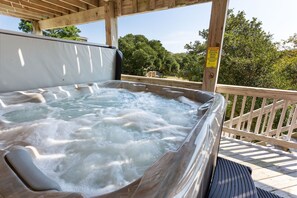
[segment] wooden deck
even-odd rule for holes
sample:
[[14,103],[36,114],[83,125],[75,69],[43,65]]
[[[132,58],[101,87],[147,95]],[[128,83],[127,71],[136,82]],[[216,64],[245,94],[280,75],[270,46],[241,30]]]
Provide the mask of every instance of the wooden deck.
[[255,182],[255,185],[258,187],[276,194],[282,197],[297,198],[297,156],[292,154],[275,149],[270,148],[226,137],[222,137],[221,142],[219,156],[244,165],[251,167],[253,171],[252,176]]

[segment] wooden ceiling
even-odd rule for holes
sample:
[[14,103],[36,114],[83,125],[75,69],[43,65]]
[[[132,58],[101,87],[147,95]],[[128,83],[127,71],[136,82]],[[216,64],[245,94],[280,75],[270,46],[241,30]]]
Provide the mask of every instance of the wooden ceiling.
[[[108,0],[0,0],[0,14],[38,22],[41,29],[49,29],[71,25],[81,24],[104,19],[105,11],[104,6]],[[212,0],[109,0],[114,2],[115,12],[117,16],[121,16],[134,14],[153,11],[156,10],[161,10],[206,2],[210,2]]]

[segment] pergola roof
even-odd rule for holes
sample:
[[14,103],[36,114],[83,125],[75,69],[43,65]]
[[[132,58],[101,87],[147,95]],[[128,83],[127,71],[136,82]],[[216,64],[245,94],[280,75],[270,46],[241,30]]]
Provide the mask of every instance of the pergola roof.
[[[39,22],[40,29],[48,29],[86,23],[104,19],[105,14],[105,10],[104,8],[105,4],[108,0],[0,0],[0,14],[19,18]],[[110,0],[114,2],[115,12],[115,16],[120,16],[165,9],[201,3],[205,2],[209,2],[212,0]]]

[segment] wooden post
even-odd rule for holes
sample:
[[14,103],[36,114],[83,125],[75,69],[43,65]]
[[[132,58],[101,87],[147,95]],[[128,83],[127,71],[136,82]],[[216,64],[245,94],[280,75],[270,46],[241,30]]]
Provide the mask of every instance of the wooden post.
[[38,35],[43,35],[42,30],[40,28],[38,21],[32,21],[33,31],[32,33]]
[[221,54],[223,44],[223,40],[227,15],[229,0],[212,0],[212,7],[208,39],[208,45],[206,57],[206,63],[204,68],[204,72],[203,83],[202,89],[211,92],[215,92],[220,64]]
[[117,19],[115,9],[115,2],[113,1],[108,1],[106,2],[105,3],[104,9],[105,11],[105,21],[106,39],[106,44],[112,46],[114,46],[118,48],[118,36]]

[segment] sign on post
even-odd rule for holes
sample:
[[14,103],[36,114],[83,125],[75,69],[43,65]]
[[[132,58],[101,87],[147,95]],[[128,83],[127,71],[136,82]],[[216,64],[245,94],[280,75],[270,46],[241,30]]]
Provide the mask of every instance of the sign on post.
[[220,48],[218,47],[209,47],[208,49],[207,56],[207,60],[206,67],[212,68],[216,68],[217,66],[219,56],[219,52]]

